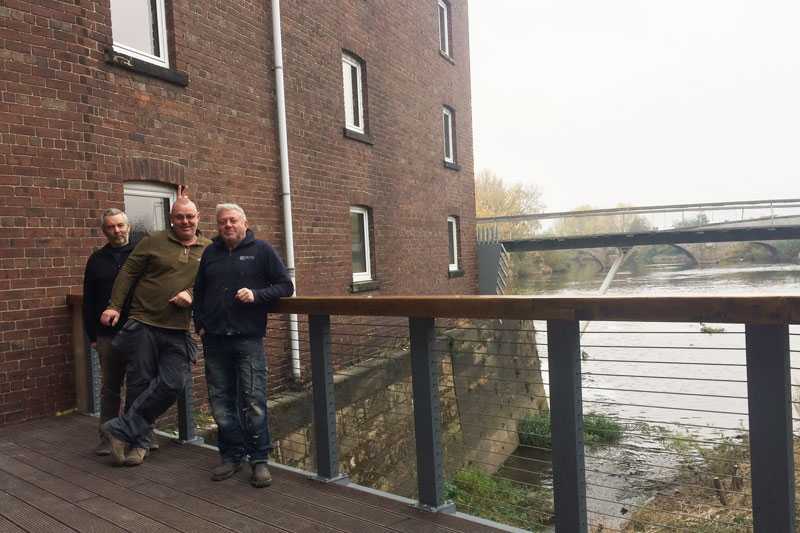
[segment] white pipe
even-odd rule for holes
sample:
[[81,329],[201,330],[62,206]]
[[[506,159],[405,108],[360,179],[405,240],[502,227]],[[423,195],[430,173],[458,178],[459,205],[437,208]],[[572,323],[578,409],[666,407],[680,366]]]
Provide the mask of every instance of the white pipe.
[[[296,283],[291,196],[291,185],[289,169],[285,98],[283,72],[281,23],[280,18],[280,0],[271,0],[274,59],[275,83],[278,129],[284,229],[285,239],[286,266],[290,277],[295,287],[295,297],[298,292]],[[290,314],[290,321],[291,361],[293,379],[299,380],[301,375],[298,323],[298,318],[297,314]]]

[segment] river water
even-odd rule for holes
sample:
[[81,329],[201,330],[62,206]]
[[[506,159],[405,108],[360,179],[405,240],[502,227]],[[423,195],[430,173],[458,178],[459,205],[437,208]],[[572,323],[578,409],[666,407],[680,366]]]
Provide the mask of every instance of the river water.
[[[735,431],[747,426],[746,383],[743,324],[727,324],[609,322],[591,322],[582,335],[585,411],[601,411],[627,419],[676,424],[703,433],[715,430]],[[783,294],[800,295],[800,265],[752,265],[740,267],[687,269],[654,268],[638,272],[619,271],[606,294],[612,296],[712,295]],[[564,276],[552,276],[538,280],[531,280],[515,288],[515,294],[558,296],[596,296],[603,279],[601,274],[577,279]],[[790,327],[792,351],[800,344],[800,328]],[[546,346],[539,346],[544,366],[546,370]],[[537,330],[545,331],[546,323],[536,323]],[[539,342],[547,343],[543,334]]]
[[[620,446],[586,449],[587,506],[591,524],[602,524],[609,530],[621,528],[629,511],[669,485],[675,474],[679,459],[674,454],[662,453],[664,444],[658,437],[660,431],[697,441],[701,445],[709,445],[721,437],[740,437],[747,429],[747,395],[743,324],[725,324],[613,322],[594,322],[580,325],[586,329],[581,339],[584,413],[597,412],[616,418],[627,428]],[[674,267],[653,268],[636,272],[620,271],[606,294],[610,296],[723,295],[800,295],[800,265],[783,265],[682,269]],[[582,277],[552,276],[523,283],[514,289],[514,293],[542,296],[595,296],[603,280],[602,274]],[[526,482],[551,482],[549,467],[525,474],[525,465],[550,463],[547,454],[520,447],[506,463],[500,474]],[[790,326],[793,382],[800,383],[800,352],[800,327]],[[548,382],[545,322],[535,322],[544,381]],[[800,387],[793,386],[793,397]]]

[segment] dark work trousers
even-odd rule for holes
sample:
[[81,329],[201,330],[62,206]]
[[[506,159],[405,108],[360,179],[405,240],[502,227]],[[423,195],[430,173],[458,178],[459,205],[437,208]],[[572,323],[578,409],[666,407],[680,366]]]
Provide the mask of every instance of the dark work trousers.
[[125,354],[113,353],[112,346],[113,336],[97,336],[96,349],[98,354],[102,373],[102,378],[100,412],[100,424],[120,415],[121,394],[126,372],[126,359]]
[[263,345],[263,337],[205,335],[203,339],[206,377],[212,414],[218,426],[218,447],[224,462],[241,463],[247,455],[251,464],[267,461],[272,445],[268,425],[266,396],[267,380],[266,356]]
[[111,434],[135,447],[147,448],[149,444],[148,435],[151,427],[157,418],[172,406],[190,378],[190,363],[195,359],[196,347],[188,331],[160,328],[129,319],[114,339],[113,346],[115,353],[127,354],[127,393],[126,411],[122,416],[112,419],[104,426]]

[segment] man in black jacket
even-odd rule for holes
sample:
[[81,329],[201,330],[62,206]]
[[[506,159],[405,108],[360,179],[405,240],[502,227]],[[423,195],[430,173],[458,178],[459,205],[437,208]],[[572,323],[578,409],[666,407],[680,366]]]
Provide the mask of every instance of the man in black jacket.
[[203,254],[195,281],[193,307],[196,330],[203,339],[206,377],[213,416],[218,426],[218,442],[222,463],[213,470],[212,479],[217,481],[229,478],[238,471],[247,455],[252,468],[251,484],[255,487],[266,487],[272,483],[267,464],[268,455],[272,447],[267,418],[266,389],[267,385],[266,356],[263,345],[269,304],[281,297],[291,296],[294,290],[293,284],[280,258],[267,242],[256,239],[248,228],[244,211],[237,204],[221,204],[215,209],[219,234]]
[[[101,229],[107,240],[106,245],[91,254],[86,265],[83,283],[83,321],[86,334],[91,344],[98,351],[102,373],[100,424],[119,415],[121,391],[126,369],[126,359],[112,353],[111,341],[125,320],[119,321],[116,326],[105,326],[100,323],[100,316],[107,307],[114,282],[120,269],[135,246],[130,240],[130,226],[126,214],[119,209],[111,208],[105,211],[101,218]],[[104,434],[100,431],[100,441],[95,450],[96,455],[110,455],[110,445]]]

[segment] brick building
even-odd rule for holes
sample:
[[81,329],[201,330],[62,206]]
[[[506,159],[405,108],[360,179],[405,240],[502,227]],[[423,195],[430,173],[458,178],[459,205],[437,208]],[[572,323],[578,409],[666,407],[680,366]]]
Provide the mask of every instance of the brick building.
[[[3,0],[0,11],[0,425],[56,413],[75,405],[68,294],[79,292],[86,258],[103,240],[98,217],[107,206],[127,209],[135,224],[161,228],[179,185],[185,185],[198,205],[205,234],[214,233],[214,204],[227,200],[242,204],[257,235],[270,241],[286,258],[282,198],[271,1],[196,2],[185,0]],[[476,291],[472,141],[466,0],[285,0],[280,4],[296,279],[299,295],[471,293]]]

